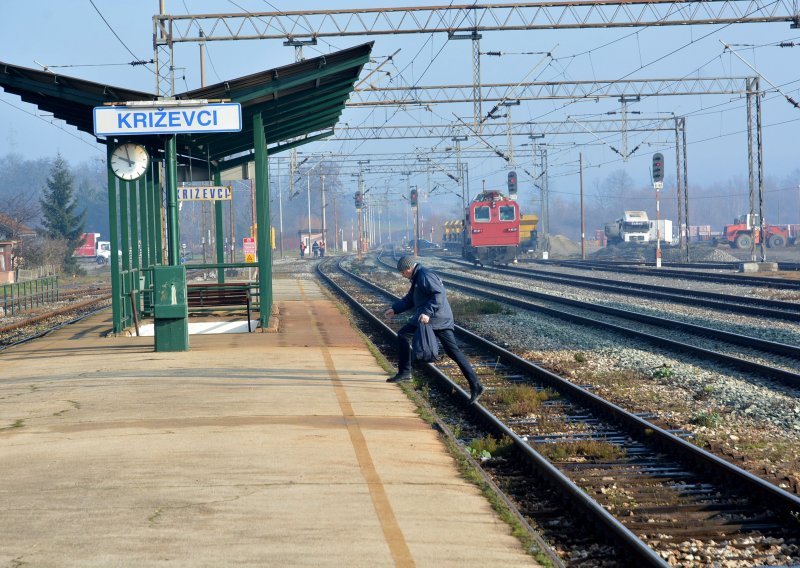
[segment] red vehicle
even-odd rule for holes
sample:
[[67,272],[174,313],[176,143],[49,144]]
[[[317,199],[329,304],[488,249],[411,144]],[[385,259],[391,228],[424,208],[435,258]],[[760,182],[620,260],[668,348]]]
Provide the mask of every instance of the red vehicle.
[[462,257],[476,264],[507,264],[513,261],[519,252],[520,238],[520,215],[519,206],[516,201],[496,191],[483,191],[477,195],[467,208],[465,218],[465,232],[466,239],[462,251]]
[[[748,214],[739,216],[735,219],[734,224],[725,226],[723,230],[723,238],[729,243],[732,248],[739,248],[746,249],[750,248],[752,243],[760,244],[761,229],[759,215],[753,215]],[[782,247],[786,246],[789,241],[789,232],[787,228],[775,225],[768,225],[765,227],[766,245],[772,248]]]

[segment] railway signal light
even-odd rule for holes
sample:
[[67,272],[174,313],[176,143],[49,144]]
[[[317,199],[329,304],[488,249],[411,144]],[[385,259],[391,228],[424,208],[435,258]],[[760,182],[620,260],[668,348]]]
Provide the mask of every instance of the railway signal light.
[[361,191],[356,191],[354,196],[356,209],[359,210],[363,207],[363,195]]
[[416,188],[412,188],[410,191],[410,195],[409,199],[411,207],[417,207],[418,203],[418,193]]
[[511,199],[515,199],[517,194],[517,175],[515,171],[508,172],[507,182],[509,195]]
[[664,156],[660,153],[656,153],[653,155],[652,172],[652,182],[663,182],[664,174]]

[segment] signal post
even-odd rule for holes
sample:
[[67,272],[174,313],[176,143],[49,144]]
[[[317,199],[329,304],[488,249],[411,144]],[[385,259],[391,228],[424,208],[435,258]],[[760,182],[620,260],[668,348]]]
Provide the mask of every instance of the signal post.
[[656,267],[660,269],[662,265],[661,242],[660,219],[660,197],[659,192],[663,187],[664,159],[662,153],[657,153],[653,155],[653,161],[652,174],[653,186],[656,192],[657,230]]

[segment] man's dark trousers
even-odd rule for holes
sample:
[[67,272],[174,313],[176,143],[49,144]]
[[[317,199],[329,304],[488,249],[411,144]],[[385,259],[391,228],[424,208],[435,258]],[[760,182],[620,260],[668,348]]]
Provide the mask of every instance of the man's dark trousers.
[[[471,392],[475,391],[479,382],[478,378],[466,357],[458,346],[452,329],[434,330],[434,333],[441,343],[446,354],[455,361],[470,386]],[[413,364],[413,355],[410,343],[417,328],[417,322],[408,322],[398,332],[398,374],[411,373]]]

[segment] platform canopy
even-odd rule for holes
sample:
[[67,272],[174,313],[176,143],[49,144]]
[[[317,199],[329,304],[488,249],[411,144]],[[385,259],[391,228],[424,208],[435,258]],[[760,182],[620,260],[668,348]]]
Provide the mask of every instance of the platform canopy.
[[[243,131],[234,133],[186,134],[178,136],[179,161],[193,160],[209,161],[216,166],[226,168],[250,161],[253,150],[253,115],[261,113],[270,154],[331,135],[363,66],[368,62],[373,42],[175,95],[175,99],[226,100],[241,104]],[[94,135],[93,124],[93,108],[106,104],[133,101],[157,101],[154,94],[97,83],[47,71],[37,70],[0,62],[0,87],[84,132]],[[163,154],[165,138],[160,135],[136,136],[136,141],[146,146],[154,156]],[[106,139],[96,138],[99,143],[106,144]]]

